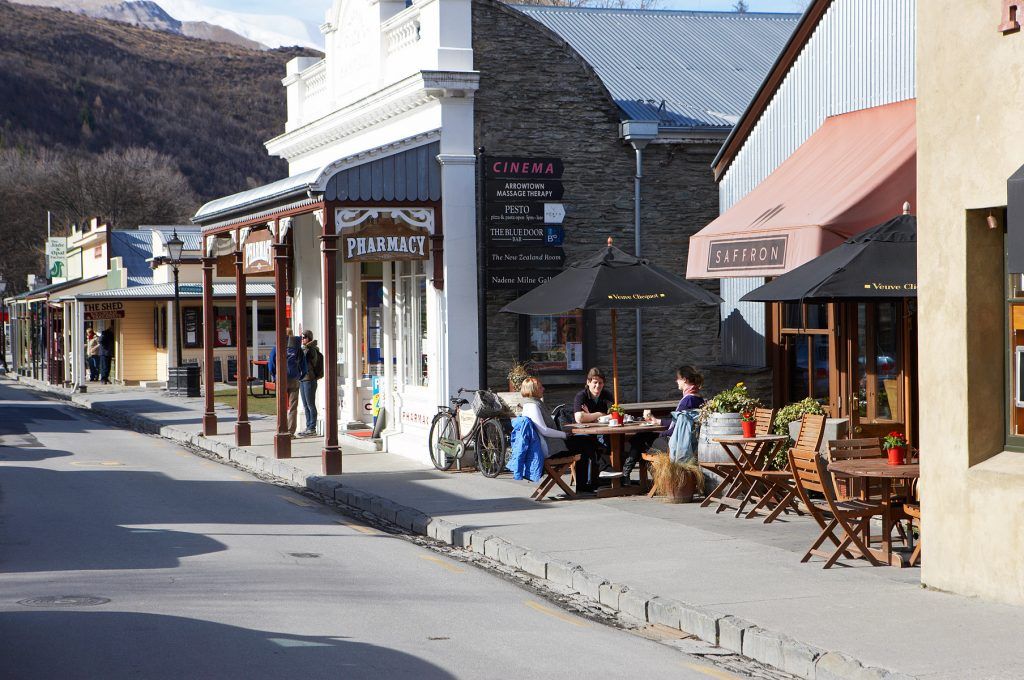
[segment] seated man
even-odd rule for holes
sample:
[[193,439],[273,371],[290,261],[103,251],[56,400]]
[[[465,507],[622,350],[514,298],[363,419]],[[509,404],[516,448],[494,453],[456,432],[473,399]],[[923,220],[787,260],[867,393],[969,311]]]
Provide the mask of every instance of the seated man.
[[[594,423],[607,414],[613,399],[612,395],[605,389],[605,378],[602,371],[595,367],[588,371],[585,387],[575,395],[573,409],[575,421],[579,423]],[[611,467],[608,446],[603,436],[596,436],[595,441],[595,462],[599,471],[599,477],[604,478],[619,476]]]

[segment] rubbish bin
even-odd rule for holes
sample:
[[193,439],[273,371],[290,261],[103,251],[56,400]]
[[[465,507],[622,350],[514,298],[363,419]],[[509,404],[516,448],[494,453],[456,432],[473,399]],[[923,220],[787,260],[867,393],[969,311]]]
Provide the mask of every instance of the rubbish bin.
[[168,393],[171,396],[184,397],[192,397],[197,398],[201,396],[200,389],[200,373],[198,364],[186,364],[182,366],[175,366],[169,367],[168,386]]

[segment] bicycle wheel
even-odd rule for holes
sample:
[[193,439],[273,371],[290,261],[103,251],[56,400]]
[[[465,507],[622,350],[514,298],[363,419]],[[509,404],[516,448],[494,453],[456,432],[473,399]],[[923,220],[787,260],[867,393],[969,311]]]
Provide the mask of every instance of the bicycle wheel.
[[492,478],[497,477],[505,467],[506,461],[506,438],[500,421],[496,419],[488,419],[481,423],[477,436],[476,448],[478,468],[485,477]]
[[457,427],[454,417],[448,412],[439,412],[433,419],[429,433],[428,440],[429,451],[432,463],[439,470],[446,471],[451,468],[457,457],[457,452],[461,443],[457,435]]

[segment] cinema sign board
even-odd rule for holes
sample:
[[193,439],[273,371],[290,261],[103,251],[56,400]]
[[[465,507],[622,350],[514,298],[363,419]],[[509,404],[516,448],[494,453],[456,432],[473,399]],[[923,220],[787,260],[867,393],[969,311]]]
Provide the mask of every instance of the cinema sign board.
[[364,262],[426,260],[430,257],[430,234],[428,229],[415,227],[404,222],[381,216],[376,220],[364,222],[353,230],[343,232],[340,245],[344,262]]
[[499,178],[525,180],[523,179],[556,180],[561,178],[564,171],[564,165],[561,159],[555,158],[537,158],[488,156],[486,161],[485,172],[486,179],[495,179]]
[[272,273],[274,269],[274,260],[272,252],[272,233],[266,229],[253,231],[246,240],[243,246],[243,270],[246,275],[255,275]]

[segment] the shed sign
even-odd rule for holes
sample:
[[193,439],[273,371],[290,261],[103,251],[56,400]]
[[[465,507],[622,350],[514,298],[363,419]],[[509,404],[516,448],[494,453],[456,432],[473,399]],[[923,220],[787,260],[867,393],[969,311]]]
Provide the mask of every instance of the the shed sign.
[[86,321],[107,320],[125,318],[125,310],[124,303],[120,302],[101,302],[99,303],[84,303],[84,317]]
[[274,271],[274,262],[272,252],[272,235],[269,230],[263,229],[251,233],[245,241],[243,249],[243,270],[246,275],[254,275],[270,273]]
[[375,220],[364,223],[351,232],[343,233],[342,242],[343,259],[347,262],[416,260],[430,259],[428,229],[414,227],[402,221],[380,216]]

